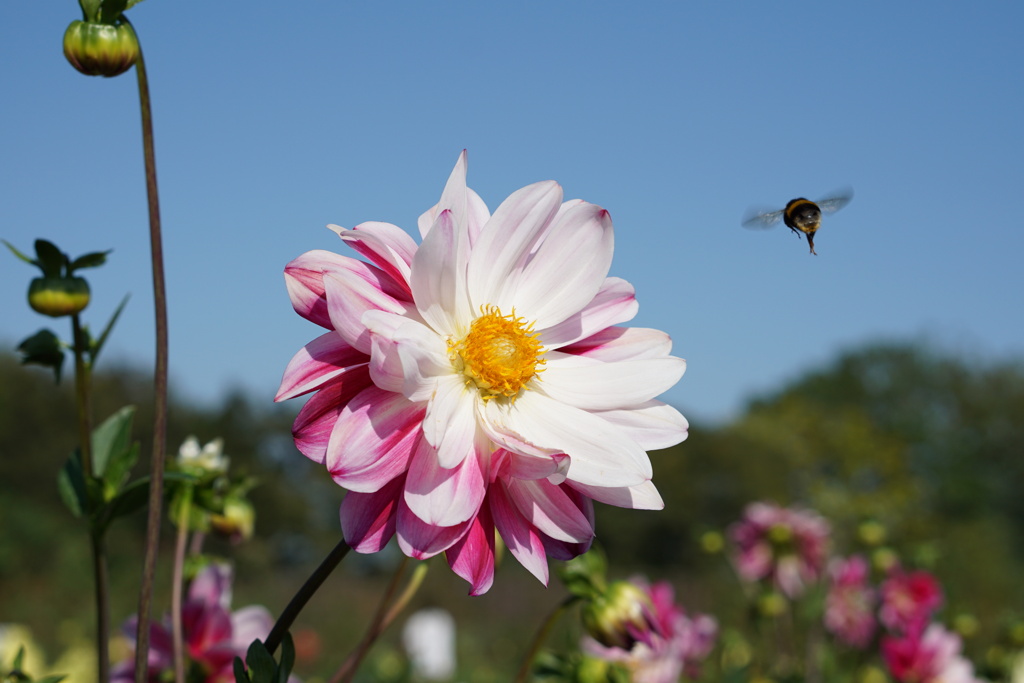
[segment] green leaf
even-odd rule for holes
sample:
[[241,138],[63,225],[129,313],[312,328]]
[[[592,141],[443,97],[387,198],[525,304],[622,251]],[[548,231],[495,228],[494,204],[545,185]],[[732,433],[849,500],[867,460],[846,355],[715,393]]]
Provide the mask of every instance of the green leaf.
[[100,4],[100,10],[99,14],[101,23],[105,23],[112,24],[120,19],[122,12],[127,8],[127,0],[102,0]]
[[63,274],[63,269],[67,261],[67,257],[52,243],[46,240],[40,239],[35,240],[35,248],[37,256],[38,264],[46,277],[60,278]]
[[251,674],[251,680],[255,683],[274,683],[277,666],[272,656],[262,641],[256,639],[247,650],[246,663]]
[[250,679],[243,663],[240,657],[236,656],[233,662],[233,670],[236,683],[250,683]]
[[103,252],[92,252],[78,257],[70,264],[68,270],[69,274],[77,269],[99,267],[105,263],[107,255],[113,251],[111,249]]
[[59,383],[65,354],[63,348],[63,344],[53,332],[47,329],[43,329],[20,342],[17,349],[22,355],[21,363],[39,365],[53,369],[56,382]]
[[277,683],[287,683],[289,676],[294,665],[295,655],[294,644],[290,632],[286,632],[281,647],[281,661],[277,669]]
[[79,3],[83,11],[84,21],[96,23],[99,19],[101,0],[79,0]]
[[132,7],[142,1],[143,0],[128,0],[127,4],[126,9],[128,9]]
[[113,459],[132,458],[131,428],[135,410],[135,406],[125,406],[111,416],[92,432],[92,474],[97,477],[105,477],[106,471]]
[[76,518],[80,518],[88,508],[88,500],[87,489],[81,461],[81,452],[76,449],[68,459],[58,474],[58,490],[64,503]]
[[33,265],[40,266],[37,260],[31,258],[26,255],[17,249],[11,244],[5,240],[2,240],[3,242],[13,254],[21,260]]
[[111,495],[117,494],[127,479],[130,472],[137,462],[140,448],[138,441],[131,444],[127,452],[118,457],[111,459],[103,476],[106,490]]
[[104,344],[121,313],[130,298],[130,294],[124,297],[119,305],[115,310],[111,318],[100,335],[95,341],[91,341],[89,346],[91,363],[94,367],[97,358]]
[[58,683],[68,677],[66,675],[50,675],[36,680],[35,683]]

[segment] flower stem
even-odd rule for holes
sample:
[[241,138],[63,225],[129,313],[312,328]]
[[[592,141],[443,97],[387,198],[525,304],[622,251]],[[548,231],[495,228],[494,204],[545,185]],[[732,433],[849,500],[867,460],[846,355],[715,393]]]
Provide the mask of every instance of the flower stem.
[[425,577],[428,565],[424,562],[418,565],[401,596],[392,603],[392,598],[397,590],[400,580],[409,561],[409,557],[404,557],[382,597],[377,610],[362,640],[330,680],[330,683],[347,683],[352,680],[362,661],[375,642],[414,596]]
[[188,487],[184,493],[177,521],[177,534],[172,572],[172,604],[171,609],[173,654],[175,678],[176,683],[185,683],[184,644],[182,620],[183,575],[188,535],[188,526],[192,497],[192,488]]
[[147,680],[150,611],[159,537],[162,507],[165,452],[166,446],[168,351],[167,313],[165,283],[151,106],[143,54],[141,47],[136,65],[140,104],[149,220],[155,319],[156,355],[154,378],[154,415],[146,546],[138,609],[138,626],[135,659],[135,681]]
[[312,596],[343,559],[351,548],[342,538],[306,581],[289,603],[279,617],[267,638],[265,646],[272,656],[298,615]]
[[[81,463],[85,476],[90,479],[94,477],[91,445],[91,368],[85,357],[88,345],[78,314],[72,314],[73,349],[75,361],[75,392]],[[92,528],[90,532],[90,543],[93,560],[97,634],[96,639],[98,681],[109,680],[109,576],[102,530]]]
[[522,661],[519,671],[514,679],[515,683],[525,683],[528,679],[532,663],[555,623],[567,609],[580,599],[576,596],[570,595],[558,605],[542,623]]

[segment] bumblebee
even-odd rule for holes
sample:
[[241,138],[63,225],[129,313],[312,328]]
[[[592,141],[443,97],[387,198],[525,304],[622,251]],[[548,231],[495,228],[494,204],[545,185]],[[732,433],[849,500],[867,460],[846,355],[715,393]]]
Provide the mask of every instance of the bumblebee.
[[852,188],[846,188],[830,197],[816,202],[801,197],[789,201],[784,209],[765,212],[757,211],[749,213],[742,223],[743,226],[752,229],[762,229],[774,227],[781,220],[799,237],[801,233],[806,234],[810,249],[810,253],[816,255],[813,243],[814,234],[820,227],[822,214],[835,212],[847,204],[853,197]]

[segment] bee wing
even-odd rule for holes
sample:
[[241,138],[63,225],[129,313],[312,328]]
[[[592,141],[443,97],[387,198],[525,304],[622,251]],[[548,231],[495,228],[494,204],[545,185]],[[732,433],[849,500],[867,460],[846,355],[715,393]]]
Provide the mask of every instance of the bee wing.
[[830,194],[828,198],[818,201],[817,204],[823,213],[832,213],[839,210],[851,201],[853,197],[853,188],[847,187]]
[[773,227],[781,221],[783,216],[784,210],[765,211],[757,209],[753,209],[748,211],[742,222],[743,227],[750,229],[765,229]]

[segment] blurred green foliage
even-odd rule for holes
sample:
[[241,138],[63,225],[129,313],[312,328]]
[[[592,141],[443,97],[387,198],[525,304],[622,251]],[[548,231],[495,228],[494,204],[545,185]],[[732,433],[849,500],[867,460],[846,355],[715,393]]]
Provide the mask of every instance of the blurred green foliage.
[[[887,344],[855,349],[773,393],[752,401],[739,417],[721,425],[693,424],[687,442],[652,455],[656,482],[667,504],[664,512],[623,510],[597,505],[598,537],[610,560],[612,578],[639,571],[674,581],[682,604],[729,622],[741,605],[727,561],[701,548],[705,532],[724,532],[750,501],[763,499],[815,508],[832,522],[836,545],[850,551],[863,547],[856,531],[864,521],[877,522],[903,558],[935,571],[947,594],[946,618],[970,613],[980,624],[975,641],[982,644],[1005,619],[1008,607],[1024,612],[1024,496],[1019,495],[1024,468],[1024,366],[1015,362],[983,363],[913,344]],[[70,387],[56,387],[43,371],[22,367],[12,354],[0,357],[0,622],[26,623],[41,641],[57,646],[58,625],[70,617],[91,628],[91,581],[85,537],[59,501],[55,476],[77,440]],[[257,513],[255,538],[237,546],[210,540],[206,550],[231,556],[236,563],[235,607],[262,602],[276,614],[339,536],[337,509],[343,494],[320,467],[295,451],[289,429],[297,407],[235,392],[218,405],[202,406],[172,392],[168,445],[172,452],[191,434],[203,442],[222,437],[234,471],[255,476],[259,483],[250,495]],[[489,595],[466,599],[467,586],[442,567],[440,558],[412,607],[440,604],[454,613],[460,626],[459,650],[475,681],[507,680],[534,628],[566,594],[556,582],[547,590],[507,558]],[[296,629],[297,674],[329,676],[359,637],[395,559],[388,551],[377,556],[350,556],[303,615]],[[149,457],[152,381],[149,374],[122,367],[95,374],[95,421],[101,421],[125,404],[136,404],[135,435],[144,449],[135,476],[143,475]],[[136,610],[144,522],[140,513],[116,525],[110,539],[113,616],[116,624]],[[371,672],[394,660],[396,636],[392,632],[366,666]],[[166,607],[166,591],[156,597],[157,614]],[[172,534],[167,532],[163,552],[168,554]]]

